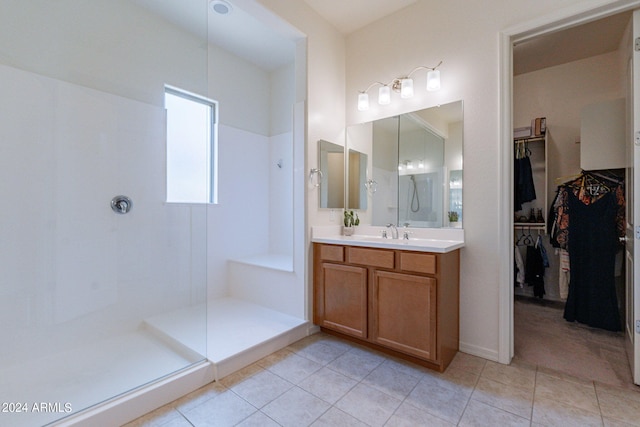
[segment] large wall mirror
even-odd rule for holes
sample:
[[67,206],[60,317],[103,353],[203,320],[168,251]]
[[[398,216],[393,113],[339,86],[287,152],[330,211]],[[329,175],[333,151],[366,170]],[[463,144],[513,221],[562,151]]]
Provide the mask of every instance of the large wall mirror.
[[368,157],[366,154],[353,149],[348,149],[348,186],[347,190],[348,198],[347,205],[348,209],[357,210],[367,210],[368,202],[367,203],[368,197],[366,189]]
[[319,208],[342,209],[345,205],[345,152],[343,146],[321,139],[318,143],[318,150],[319,168],[321,172],[319,191]]
[[[459,101],[354,126],[347,128],[347,149],[361,153],[368,165],[363,170],[361,157],[358,163],[360,178],[357,191],[351,183],[347,187],[347,199],[351,208],[361,210],[360,218],[373,225],[382,226],[391,223],[401,226],[437,228],[462,226],[463,101]],[[361,204],[352,206],[351,191],[356,191],[359,200],[366,199]],[[351,180],[352,169],[350,153],[347,169]]]

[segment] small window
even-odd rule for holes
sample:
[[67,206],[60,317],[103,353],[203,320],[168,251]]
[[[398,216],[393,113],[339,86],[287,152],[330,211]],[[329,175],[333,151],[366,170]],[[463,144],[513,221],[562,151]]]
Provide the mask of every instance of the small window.
[[167,202],[178,203],[216,203],[216,172],[217,142],[217,102],[171,87],[165,87],[165,106],[167,114],[167,177]]

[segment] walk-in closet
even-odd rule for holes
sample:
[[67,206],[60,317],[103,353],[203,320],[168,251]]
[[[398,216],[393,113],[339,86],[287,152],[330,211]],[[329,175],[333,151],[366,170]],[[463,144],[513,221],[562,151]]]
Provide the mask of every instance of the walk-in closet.
[[631,41],[631,13],[623,13],[565,30],[536,37],[514,46],[513,112],[514,144],[513,149],[514,297],[514,359],[590,380],[631,387],[633,383],[625,346],[626,304],[624,239],[627,226],[626,144],[630,86],[627,63],[628,47]]

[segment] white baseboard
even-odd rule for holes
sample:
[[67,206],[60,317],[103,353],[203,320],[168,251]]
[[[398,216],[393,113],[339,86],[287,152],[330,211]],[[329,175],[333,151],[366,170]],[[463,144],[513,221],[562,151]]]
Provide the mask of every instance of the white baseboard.
[[471,344],[460,342],[459,345],[459,351],[465,353],[475,356],[483,358],[489,360],[497,362],[499,361],[498,353],[497,351]]

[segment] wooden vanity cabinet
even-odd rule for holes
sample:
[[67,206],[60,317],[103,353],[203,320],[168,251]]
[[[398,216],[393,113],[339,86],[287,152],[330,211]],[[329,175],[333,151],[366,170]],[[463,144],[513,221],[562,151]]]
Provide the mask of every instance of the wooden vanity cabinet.
[[319,325],[348,335],[360,338],[367,338],[367,272],[366,268],[330,263],[321,264],[322,276],[321,288],[317,294],[322,300],[322,316],[318,318]]
[[371,341],[408,354],[428,360],[437,360],[436,341],[436,315],[437,311],[436,302],[436,279],[427,277],[384,271],[374,271],[372,286],[372,316]]
[[431,253],[318,243],[314,243],[314,322],[324,330],[443,372],[458,350],[459,332],[459,250],[446,253]]

